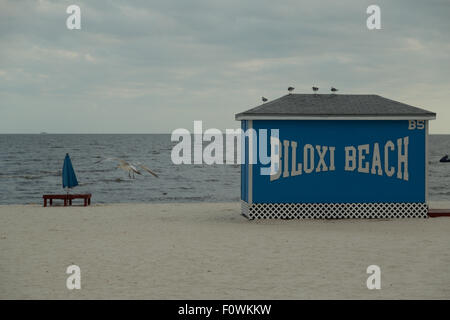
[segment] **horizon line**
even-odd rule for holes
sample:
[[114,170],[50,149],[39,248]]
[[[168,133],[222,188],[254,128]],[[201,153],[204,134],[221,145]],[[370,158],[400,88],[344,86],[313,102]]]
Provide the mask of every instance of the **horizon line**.
[[[76,133],[72,132],[68,133],[48,132],[34,133],[1,133],[0,131],[0,135],[84,135],[100,135],[104,134],[111,135],[135,135],[156,134],[165,134],[170,135],[173,133],[169,132],[157,132],[137,133],[129,133],[125,132],[117,133],[86,133],[80,132]],[[450,135],[450,132],[444,133],[440,132],[432,133],[430,131],[429,135]],[[226,134],[225,132],[222,134]]]

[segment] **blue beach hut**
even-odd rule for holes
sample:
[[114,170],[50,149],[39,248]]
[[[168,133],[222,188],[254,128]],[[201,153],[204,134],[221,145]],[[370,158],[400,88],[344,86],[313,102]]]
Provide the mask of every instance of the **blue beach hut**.
[[[384,218],[427,217],[428,210],[427,169],[427,153],[429,122],[437,117],[435,113],[375,95],[319,94],[289,94],[236,115],[236,120],[241,121],[243,148],[246,162],[241,166],[241,194],[242,214],[249,218]],[[271,160],[269,164],[259,159],[266,154]],[[269,147],[263,148],[265,142]]]

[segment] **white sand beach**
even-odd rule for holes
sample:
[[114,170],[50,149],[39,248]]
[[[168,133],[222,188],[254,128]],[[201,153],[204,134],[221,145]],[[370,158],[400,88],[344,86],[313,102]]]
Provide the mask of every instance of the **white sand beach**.
[[[313,220],[303,221],[269,220],[249,221],[240,215],[240,205],[236,203],[190,203],[186,204],[130,204],[96,205],[89,207],[58,207],[44,208],[39,205],[22,205],[0,206],[0,299],[313,299],[450,299],[450,218],[387,220]],[[368,290],[366,286],[366,268],[373,263],[381,267],[381,290]],[[81,290],[67,290],[65,269],[74,263],[81,268]]]

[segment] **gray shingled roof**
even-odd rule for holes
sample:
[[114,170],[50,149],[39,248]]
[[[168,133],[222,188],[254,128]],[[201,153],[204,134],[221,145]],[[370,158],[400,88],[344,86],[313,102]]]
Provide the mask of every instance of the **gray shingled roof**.
[[238,114],[236,114],[236,120],[257,119],[304,119],[327,118],[336,119],[343,118],[347,119],[358,118],[366,118],[371,119],[375,118],[398,119],[435,119],[436,114],[432,112],[395,101],[376,95],[359,95],[337,94],[289,94],[265,103],[259,106]]

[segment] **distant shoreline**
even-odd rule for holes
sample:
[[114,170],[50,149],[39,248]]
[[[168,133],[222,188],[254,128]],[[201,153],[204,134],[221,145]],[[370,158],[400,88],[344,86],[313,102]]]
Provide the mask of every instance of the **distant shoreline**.
[[[181,201],[177,202],[163,201],[141,202],[121,202],[101,203],[97,203],[93,202],[90,207],[84,207],[82,202],[74,202],[73,206],[64,207],[62,201],[55,200],[55,206],[48,206],[49,209],[54,208],[63,208],[80,207],[85,208],[94,207],[123,206],[146,205],[199,205],[203,204],[207,205],[220,204],[235,204],[240,205],[240,201],[193,201],[185,202]],[[446,209],[450,208],[450,201],[428,201],[429,207],[435,209]],[[36,203],[22,204],[19,203],[15,204],[0,204],[0,208],[17,207],[43,207],[43,203]],[[335,219],[338,220],[347,220],[345,219]],[[240,211],[237,213],[240,214]]]
[[171,133],[51,133],[47,132],[45,133],[0,133],[0,135],[50,135],[171,135]]

